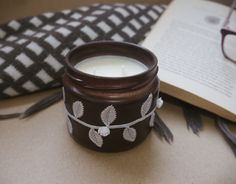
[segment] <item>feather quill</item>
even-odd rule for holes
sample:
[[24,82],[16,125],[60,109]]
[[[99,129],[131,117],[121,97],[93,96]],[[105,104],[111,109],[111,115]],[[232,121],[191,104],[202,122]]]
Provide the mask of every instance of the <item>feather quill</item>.
[[28,117],[54,104],[62,99],[62,92],[61,90],[48,96],[42,99],[31,106],[24,111],[25,112],[20,113],[4,114],[0,115],[0,120],[8,119],[17,118],[23,119]]

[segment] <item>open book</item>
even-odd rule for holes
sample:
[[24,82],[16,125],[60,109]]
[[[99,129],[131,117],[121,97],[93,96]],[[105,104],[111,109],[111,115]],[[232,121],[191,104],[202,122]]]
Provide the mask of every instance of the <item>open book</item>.
[[[202,108],[214,113],[229,120],[236,121],[236,65],[226,60],[222,54],[221,49],[221,37],[220,30],[229,10],[229,7],[213,2],[198,0],[175,0],[170,5],[164,14],[144,41],[143,46],[154,52],[159,60],[159,76],[161,80],[161,91],[165,93]],[[232,19],[236,20],[236,13],[234,12]]]

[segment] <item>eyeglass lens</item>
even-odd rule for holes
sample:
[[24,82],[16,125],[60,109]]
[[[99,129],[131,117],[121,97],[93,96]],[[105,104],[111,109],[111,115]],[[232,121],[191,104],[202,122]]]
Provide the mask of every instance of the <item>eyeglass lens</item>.
[[[224,46],[224,51],[228,58],[230,58],[232,60],[236,61],[236,34],[227,34],[224,39],[224,43],[223,48]],[[227,27],[231,29],[229,30],[236,30],[236,0],[234,0],[232,4],[232,6],[230,12],[228,19],[228,25]]]
[[224,50],[226,55],[231,59],[235,61],[236,61],[236,49],[235,51],[236,45],[236,35],[233,35],[229,34],[225,37],[224,44]]

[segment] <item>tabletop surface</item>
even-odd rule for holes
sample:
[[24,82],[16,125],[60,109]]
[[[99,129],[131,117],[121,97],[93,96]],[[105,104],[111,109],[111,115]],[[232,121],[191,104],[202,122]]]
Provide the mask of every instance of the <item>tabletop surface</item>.
[[[3,184],[76,184],[87,184],[89,183],[104,184],[108,183],[119,184],[162,184],[235,184],[236,182],[236,160],[232,152],[214,125],[213,120],[207,117],[203,117],[204,125],[204,130],[197,136],[187,129],[181,108],[171,104],[166,103],[158,113],[174,133],[174,141],[172,145],[162,142],[153,130],[142,144],[131,150],[119,153],[102,153],[89,150],[77,144],[69,135],[66,125],[63,107],[63,103],[60,102],[47,109],[27,119],[21,120],[16,119],[0,121],[0,183]],[[44,92],[32,95],[6,100],[0,102],[0,113],[7,113],[21,111],[37,100],[49,94],[51,92]]]
[[[213,120],[207,117],[203,117],[205,127],[203,132],[197,136],[187,129],[181,108],[171,104],[166,103],[159,113],[162,118],[173,132],[175,139],[172,145],[162,142],[153,131],[142,144],[131,150],[125,152],[108,154],[89,150],[77,144],[69,135],[66,125],[63,108],[63,103],[61,102],[27,119],[21,120],[16,119],[0,121],[0,184],[89,184],[93,183],[100,184],[166,184],[236,184],[236,160],[232,152],[214,125]],[[0,1],[0,23],[4,22],[13,18],[18,18],[51,10],[53,11],[66,8],[70,8],[85,4],[89,4],[98,0],[65,0],[60,1],[54,0],[25,0],[23,1],[14,0],[10,1]],[[42,97],[46,96],[51,92],[45,92],[8,100],[0,101],[0,113],[6,113],[22,111],[31,104]],[[125,2],[134,2],[163,3],[167,4],[168,0],[125,0]],[[101,0],[98,2],[111,2],[116,0]]]

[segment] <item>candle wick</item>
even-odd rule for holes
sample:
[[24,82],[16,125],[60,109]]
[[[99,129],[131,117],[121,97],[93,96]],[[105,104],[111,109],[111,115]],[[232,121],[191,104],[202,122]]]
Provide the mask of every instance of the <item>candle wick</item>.
[[121,66],[122,76],[126,76],[125,68],[124,65]]

